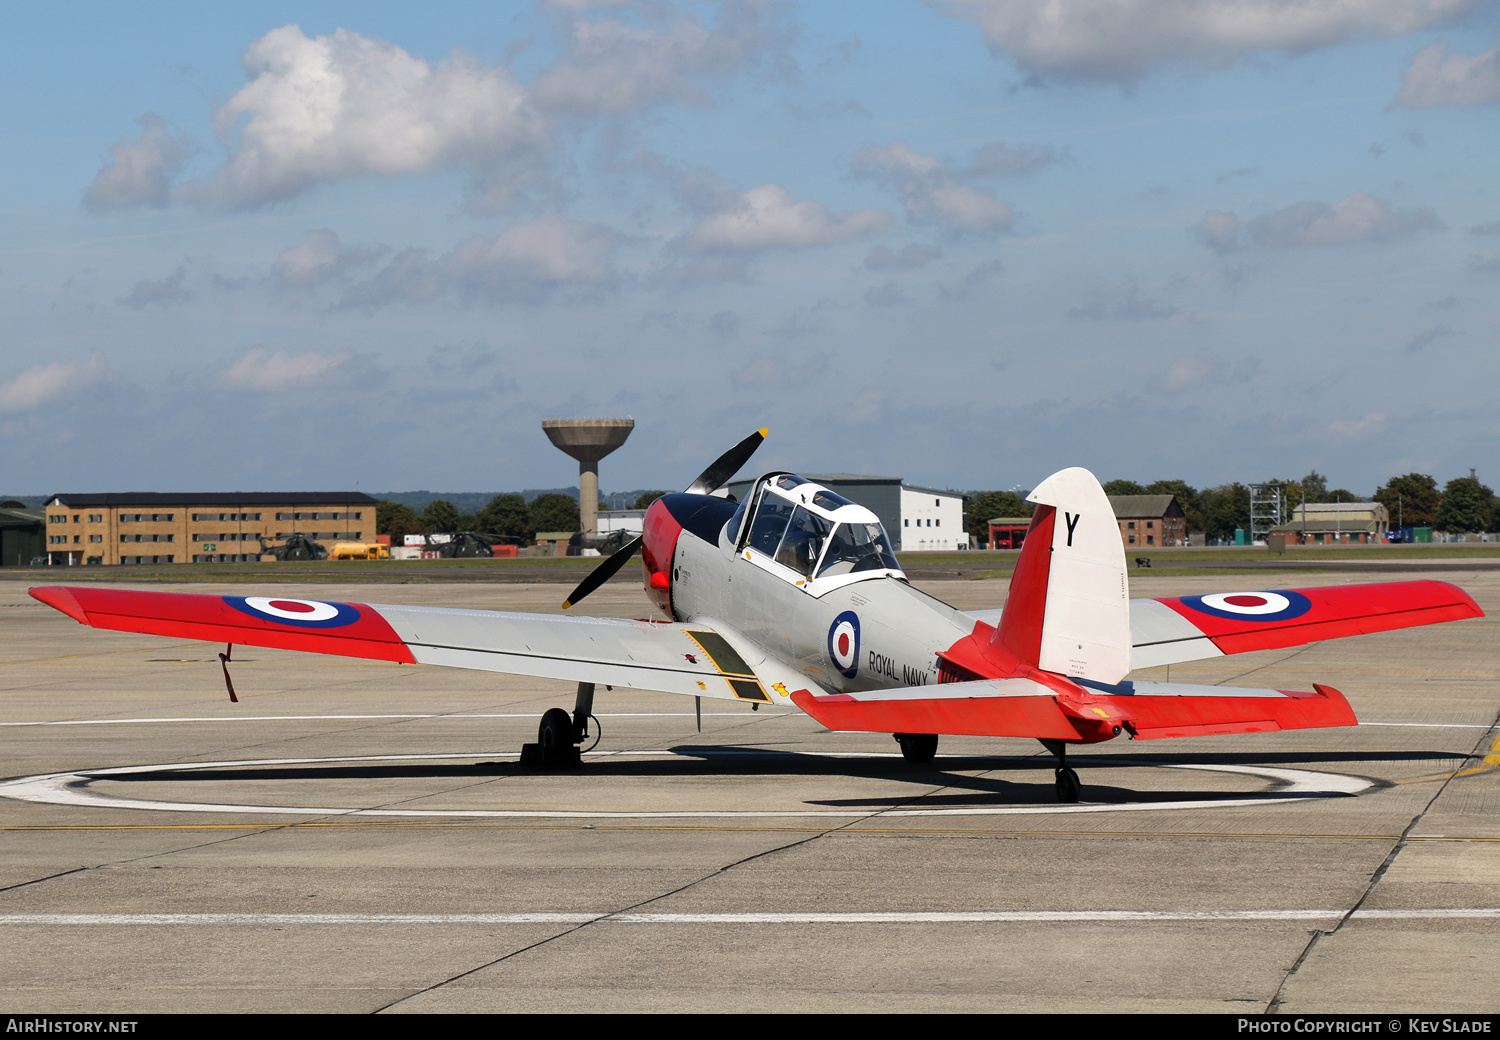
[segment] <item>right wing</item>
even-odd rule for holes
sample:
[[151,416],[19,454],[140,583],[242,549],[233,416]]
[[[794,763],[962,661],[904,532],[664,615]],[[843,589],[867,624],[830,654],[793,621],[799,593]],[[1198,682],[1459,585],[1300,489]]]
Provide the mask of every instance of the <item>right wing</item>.
[[[1450,582],[1421,580],[1191,596],[1135,599],[1130,600],[1131,664],[1135,670],[1262,649],[1284,648],[1329,639],[1483,616],[1483,612],[1469,595]],[[998,625],[1002,609],[966,612],[990,626]]]
[[31,588],[30,595],[90,627],[405,663],[432,664],[707,697],[763,702],[771,699],[735,644],[754,657],[754,651],[725,626],[439,608],[327,602],[285,598],[198,595],[80,587]]

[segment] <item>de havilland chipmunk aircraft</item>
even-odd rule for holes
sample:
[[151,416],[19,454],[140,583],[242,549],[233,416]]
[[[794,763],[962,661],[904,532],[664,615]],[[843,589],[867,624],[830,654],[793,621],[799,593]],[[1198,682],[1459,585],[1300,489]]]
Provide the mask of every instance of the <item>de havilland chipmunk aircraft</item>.
[[911,762],[930,762],[942,734],[1036,738],[1057,758],[1056,789],[1060,802],[1077,802],[1081,783],[1065,759],[1068,745],[1104,742],[1124,733],[1137,740],[1356,725],[1355,715],[1340,691],[1316,683],[1310,693],[1128,680],[1131,670],[1483,615],[1471,596],[1450,583],[1429,580],[1131,600],[1123,546],[1111,505],[1095,476],[1077,467],[1051,475],[1027,497],[1036,506],[1003,609],[967,614],[917,589],[906,578],[875,513],[788,471],[760,476],[742,502],[714,495],[752,454],[767,432],[761,429],[717,460],[683,493],[666,495],[649,506],[641,534],[600,564],[563,604],[570,608],[612,576],[638,549],[643,555],[646,593],[666,619],[631,620],[257,597],[58,587],[32,588],[33,597],[92,627],[335,655],[496,671],[577,682],[574,712],[554,707],[541,716],[538,743],[524,746],[521,761],[543,767],[575,766],[591,720],[595,686],[642,689],[776,706],[794,705],[831,730],[891,733]]

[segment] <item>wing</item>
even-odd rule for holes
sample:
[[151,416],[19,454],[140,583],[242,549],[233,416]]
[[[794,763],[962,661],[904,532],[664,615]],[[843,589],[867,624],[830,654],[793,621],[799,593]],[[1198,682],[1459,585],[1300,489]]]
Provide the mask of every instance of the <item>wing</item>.
[[864,693],[820,696],[801,689],[791,695],[798,707],[832,730],[1023,737],[1083,742],[1107,740],[1123,728],[1139,739],[1279,731],[1293,729],[1356,725],[1357,721],[1346,699],[1337,690],[1317,684],[1313,693],[1160,683],[1082,684],[1088,689],[1069,692],[1026,679],[997,679]]
[[763,702],[771,700],[742,654],[754,650],[725,626],[255,597],[195,595],[77,587],[31,588],[31,596],[95,628],[398,662],[441,665],[700,696]]
[[[1132,668],[1147,668],[1250,651],[1295,646],[1321,640],[1484,616],[1475,601],[1459,587],[1439,580],[1413,581],[1131,600]],[[988,625],[998,625],[1001,609],[967,612]]]

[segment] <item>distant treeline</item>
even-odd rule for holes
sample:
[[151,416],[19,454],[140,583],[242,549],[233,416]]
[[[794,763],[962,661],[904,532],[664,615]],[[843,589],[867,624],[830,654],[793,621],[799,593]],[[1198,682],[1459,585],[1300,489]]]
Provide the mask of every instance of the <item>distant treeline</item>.
[[[537,532],[577,532],[580,528],[580,510],[575,491],[573,496],[558,492],[540,493],[528,501],[523,493],[497,494],[473,512],[463,513],[454,501],[439,499],[429,501],[420,514],[405,503],[387,498],[377,504],[377,533],[390,535],[397,543],[409,534],[453,533],[460,531],[475,531],[518,543],[527,543],[535,539]],[[621,508],[644,508],[664,491],[643,491]],[[601,499],[600,508],[611,508]]]
[[[1500,504],[1493,491],[1473,476],[1450,479],[1440,491],[1433,476],[1417,473],[1393,477],[1367,497],[1344,488],[1327,489],[1327,478],[1314,471],[1298,480],[1272,478],[1262,483],[1283,485],[1283,499],[1289,520],[1292,510],[1305,503],[1376,501],[1386,506],[1392,527],[1429,527],[1453,533],[1500,531]],[[1232,540],[1236,529],[1249,526],[1249,486],[1236,482],[1196,490],[1183,480],[1160,480],[1146,485],[1118,478],[1102,485],[1108,495],[1138,495],[1173,494],[1184,510],[1189,531],[1204,533],[1209,539]],[[990,491],[966,495],[965,522],[969,533],[982,543],[988,540],[988,522],[991,518],[1030,516],[1033,507],[1024,500],[1024,493]]]

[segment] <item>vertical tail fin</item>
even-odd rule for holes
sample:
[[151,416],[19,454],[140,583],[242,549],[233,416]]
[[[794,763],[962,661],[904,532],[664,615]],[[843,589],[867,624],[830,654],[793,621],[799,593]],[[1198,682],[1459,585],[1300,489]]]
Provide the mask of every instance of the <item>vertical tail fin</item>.
[[1109,683],[1123,680],[1132,667],[1129,598],[1123,545],[1113,510],[1096,477],[1084,468],[1068,468],[1049,477],[1027,498],[1037,506],[1012,579],[1010,591],[994,640],[1021,661],[1055,673]]

